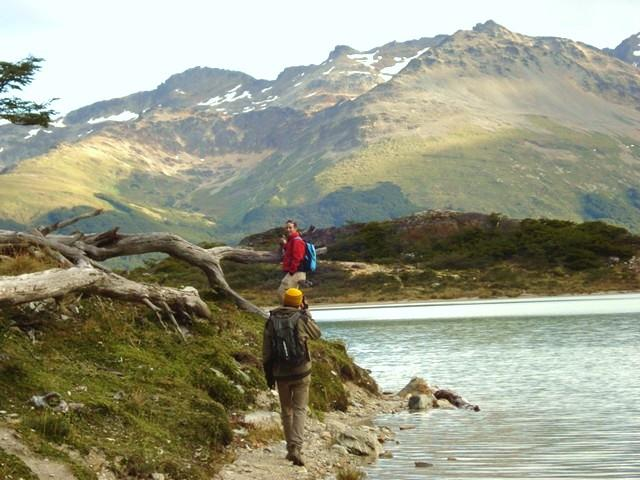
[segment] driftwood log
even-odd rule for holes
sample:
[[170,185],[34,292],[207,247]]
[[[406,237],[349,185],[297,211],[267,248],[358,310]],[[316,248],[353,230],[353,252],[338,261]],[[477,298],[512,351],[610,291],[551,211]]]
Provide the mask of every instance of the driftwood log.
[[[225,279],[221,261],[228,260],[243,263],[278,263],[281,259],[280,251],[270,252],[224,246],[205,249],[173,234],[160,233],[120,234],[117,228],[98,234],[84,234],[62,235],[52,233],[82,219],[98,215],[103,211],[96,211],[39,228],[32,233],[0,230],[0,247],[25,248],[35,247],[53,259],[60,267],[41,272],[12,276],[0,276],[0,305],[16,305],[49,298],[59,298],[67,294],[80,292],[143,304],[155,311],[161,321],[161,314],[167,315],[177,328],[176,316],[210,318],[210,310],[194,288],[177,289],[132,281],[114,273],[100,263],[111,258],[150,253],[164,253],[201,269],[207,277],[210,287],[226,293],[240,308],[266,317],[267,313],[234,291]],[[318,253],[327,252],[323,247]]]

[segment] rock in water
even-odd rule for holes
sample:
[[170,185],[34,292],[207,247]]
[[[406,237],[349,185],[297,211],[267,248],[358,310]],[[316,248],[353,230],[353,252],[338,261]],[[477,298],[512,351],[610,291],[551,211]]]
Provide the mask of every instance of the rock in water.
[[422,378],[418,377],[413,377],[407,385],[403,389],[399,391],[397,395],[404,398],[409,395],[424,394],[433,394],[433,390],[426,380]]
[[409,410],[425,410],[434,407],[437,401],[435,397],[431,394],[419,394],[417,395],[413,395],[409,398],[408,405]]
[[437,408],[444,409],[454,409],[457,408],[448,401],[449,400],[444,399],[438,399],[437,402]]
[[479,405],[474,405],[470,403],[465,399],[455,392],[450,390],[444,389],[440,389],[435,392],[434,395],[438,400],[443,399],[448,400],[450,403],[458,408],[462,408],[471,410],[476,411],[480,411]]

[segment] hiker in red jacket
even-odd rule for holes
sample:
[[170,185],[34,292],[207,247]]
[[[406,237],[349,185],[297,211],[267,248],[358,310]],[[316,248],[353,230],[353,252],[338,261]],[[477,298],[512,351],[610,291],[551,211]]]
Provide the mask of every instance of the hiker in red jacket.
[[281,242],[283,246],[283,250],[282,269],[285,274],[278,289],[278,295],[281,303],[283,300],[285,291],[290,288],[299,288],[301,282],[306,281],[306,274],[302,269],[302,263],[305,255],[306,245],[299,233],[297,223],[292,220],[287,220],[285,227],[287,235],[282,237]]

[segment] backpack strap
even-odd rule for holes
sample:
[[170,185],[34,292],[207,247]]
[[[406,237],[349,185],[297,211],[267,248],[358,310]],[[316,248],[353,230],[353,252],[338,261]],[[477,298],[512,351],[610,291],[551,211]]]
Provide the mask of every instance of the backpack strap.
[[[268,313],[270,313],[270,319],[272,319],[276,318],[278,321],[283,320],[286,318],[286,320],[293,320],[293,321],[297,320],[301,317],[303,312],[299,310],[286,317],[278,315],[279,314],[274,315],[275,310],[272,310]],[[271,324],[271,328],[275,331],[275,322],[272,320]]]

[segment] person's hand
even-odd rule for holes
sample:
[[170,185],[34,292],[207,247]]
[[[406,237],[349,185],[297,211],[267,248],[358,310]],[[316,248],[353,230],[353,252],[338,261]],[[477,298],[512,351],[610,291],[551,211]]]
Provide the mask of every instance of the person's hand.
[[268,375],[270,376],[267,376],[266,380],[268,387],[270,390],[274,390],[276,385],[275,379],[272,375]]
[[287,240],[285,236],[281,236],[279,242],[281,246],[282,244],[282,246],[286,245],[287,241]]
[[263,368],[266,382],[269,389],[273,390],[275,387],[275,377],[274,377],[272,369],[273,365],[273,361],[270,361],[263,363]]

